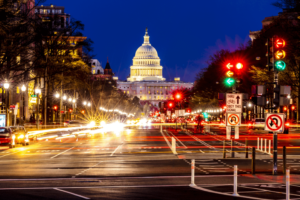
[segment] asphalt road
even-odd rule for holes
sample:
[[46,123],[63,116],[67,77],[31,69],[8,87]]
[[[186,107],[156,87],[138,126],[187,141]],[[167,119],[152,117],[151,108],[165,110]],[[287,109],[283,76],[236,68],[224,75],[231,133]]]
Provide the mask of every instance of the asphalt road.
[[[33,142],[28,146],[17,146],[13,150],[1,145],[0,152],[0,183],[1,197],[8,199],[193,199],[201,197],[201,199],[236,199],[232,196],[233,172],[233,166],[238,164],[238,170],[239,191],[241,196],[259,199],[284,199],[284,179],[281,174],[275,179],[270,175],[272,171],[272,155],[262,152],[257,152],[256,169],[257,176],[251,175],[251,159],[245,159],[245,138],[247,138],[250,146],[257,146],[257,136],[269,139],[273,136],[260,131],[240,130],[240,140],[235,141],[236,157],[223,159],[223,141],[225,136],[224,129],[215,127],[208,133],[194,133],[193,128],[188,131],[176,131],[171,128],[162,131],[158,128],[146,126],[140,126],[117,133],[102,133],[86,138],[87,137],[42,140],[37,142]],[[288,154],[295,158],[288,158],[288,165],[294,178],[292,193],[294,199],[300,199],[298,175],[300,167],[299,147],[299,133],[279,136],[279,146],[286,145],[294,145],[288,147]],[[196,160],[196,177],[195,182],[198,187],[189,187],[191,180],[191,158]],[[171,137],[176,138],[177,155],[170,150]],[[231,148],[230,141],[226,142],[227,157],[231,156]],[[279,173],[282,168],[282,161],[279,160]]]

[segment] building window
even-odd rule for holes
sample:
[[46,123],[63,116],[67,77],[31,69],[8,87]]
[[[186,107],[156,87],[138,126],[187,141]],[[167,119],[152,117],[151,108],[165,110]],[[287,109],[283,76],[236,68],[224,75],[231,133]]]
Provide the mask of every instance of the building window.
[[126,93],[126,91],[123,92]]
[[49,10],[48,8],[47,13],[50,14],[50,9]]
[[38,13],[38,9],[35,9],[35,13]]
[[93,70],[93,74],[95,74],[95,70]]
[[142,94],[142,91],[140,91],[140,94]]
[[61,10],[57,10],[57,13],[60,14],[62,13]]
[[129,94],[129,91],[127,91],[127,94]]
[[53,8],[52,10],[52,14],[55,14],[55,10]]
[[19,88],[20,87],[16,87],[16,93],[19,94],[20,93]]
[[139,87],[142,88],[142,86]]
[[21,57],[19,56],[17,56],[16,59],[16,63],[19,65],[21,61]]

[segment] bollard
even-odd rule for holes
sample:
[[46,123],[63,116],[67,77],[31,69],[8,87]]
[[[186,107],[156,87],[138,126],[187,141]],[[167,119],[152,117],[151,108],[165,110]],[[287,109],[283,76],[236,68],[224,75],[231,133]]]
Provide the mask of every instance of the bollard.
[[239,196],[239,194],[237,192],[237,176],[238,172],[237,169],[237,165],[234,165],[234,191],[233,196]]
[[267,152],[267,139],[265,139],[265,152]]
[[256,150],[255,152],[255,147],[252,147],[252,158],[251,169],[251,173],[254,174],[255,174],[255,156]]
[[257,139],[257,149],[259,150],[260,147],[259,142],[259,136]]
[[286,170],[286,200],[290,200],[290,170],[288,170],[290,169]]
[[286,146],[283,146],[283,174],[287,173],[286,172]]
[[194,182],[195,174],[195,159],[192,159],[191,164],[191,184],[190,185],[191,187],[196,186]]
[[248,158],[248,139],[246,137],[245,148],[246,148],[245,151],[246,151],[245,158]]
[[225,144],[226,144],[224,139],[223,144],[223,159],[227,158],[226,157]]
[[261,138],[261,146],[260,144],[261,148],[261,151],[263,151],[263,138]]
[[271,140],[269,140],[269,154],[271,154]]
[[176,140],[173,136],[172,139],[172,150],[173,154],[177,154],[176,149]]

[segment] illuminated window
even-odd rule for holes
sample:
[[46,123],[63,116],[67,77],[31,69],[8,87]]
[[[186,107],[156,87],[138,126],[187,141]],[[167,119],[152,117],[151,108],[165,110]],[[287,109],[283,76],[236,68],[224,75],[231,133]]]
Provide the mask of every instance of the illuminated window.
[[94,69],[93,72],[94,75],[96,73]]
[[18,56],[16,58],[16,63],[19,64],[20,64],[21,58],[22,57]]
[[164,88],[167,89],[167,87]]
[[151,96],[149,96],[149,99],[151,99]]
[[150,94],[150,91],[147,92]]
[[127,91],[127,94],[129,94],[129,91]]
[[126,91],[123,92],[126,93]]
[[140,91],[140,94],[142,94],[142,91]]
[[142,86],[139,87],[142,88]]
[[16,93],[19,94],[20,93],[19,88],[20,87],[16,87]]

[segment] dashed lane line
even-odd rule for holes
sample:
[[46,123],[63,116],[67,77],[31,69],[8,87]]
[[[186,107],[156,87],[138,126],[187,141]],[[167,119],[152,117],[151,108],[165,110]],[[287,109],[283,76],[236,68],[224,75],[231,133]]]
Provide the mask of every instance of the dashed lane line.
[[50,158],[52,159],[70,150],[74,148],[75,147],[72,147],[68,149]]

